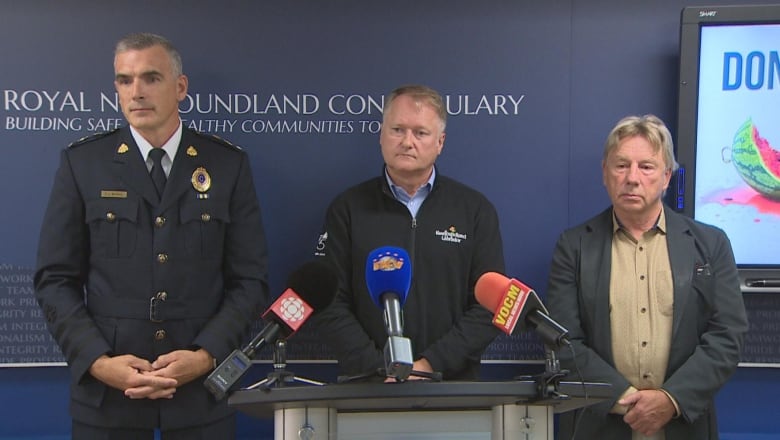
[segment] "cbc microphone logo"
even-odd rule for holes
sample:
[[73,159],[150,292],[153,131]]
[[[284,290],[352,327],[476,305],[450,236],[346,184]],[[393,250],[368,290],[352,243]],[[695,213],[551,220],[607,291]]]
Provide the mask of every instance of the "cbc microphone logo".
[[278,320],[282,321],[293,332],[297,331],[314,312],[314,310],[305,300],[301,298],[291,289],[287,289],[272,305],[263,316],[264,317],[269,313],[273,313]]
[[298,298],[285,298],[282,302],[280,306],[280,310],[285,320],[289,322],[295,322],[303,320],[306,315],[306,311],[305,306],[302,300]]

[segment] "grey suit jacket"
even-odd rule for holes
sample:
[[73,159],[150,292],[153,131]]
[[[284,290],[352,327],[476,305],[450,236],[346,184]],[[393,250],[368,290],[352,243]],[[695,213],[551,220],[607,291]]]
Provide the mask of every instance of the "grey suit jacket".
[[[721,230],[698,222],[665,208],[667,229],[667,242],[674,286],[674,301],[672,345],[663,388],[673,396],[680,406],[681,416],[671,421],[665,428],[667,440],[717,439],[718,435],[713,397],[737,367],[743,336],[748,326],[735,263],[729,240]],[[583,410],[577,431],[577,439],[631,439],[631,429],[620,416],[607,413],[630,384],[614,367],[611,342],[609,296],[612,232],[612,209],[610,208],[580,225],[565,231],[558,240],[553,257],[547,295],[547,302],[551,316],[569,330],[575,359],[567,349],[560,352],[562,366],[574,373],[579,371],[586,381],[604,381],[613,384],[613,399]],[[560,439],[570,439],[576,413],[569,413],[560,418]]]

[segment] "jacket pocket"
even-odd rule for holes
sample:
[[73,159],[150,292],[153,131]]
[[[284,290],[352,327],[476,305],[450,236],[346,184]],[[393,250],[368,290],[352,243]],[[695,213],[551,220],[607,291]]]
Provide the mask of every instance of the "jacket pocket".
[[180,208],[180,218],[185,236],[185,244],[188,254],[205,258],[221,258],[226,230],[230,222],[229,207],[224,203],[215,202],[210,199],[198,199],[188,203],[182,204]]
[[92,252],[99,256],[111,258],[128,258],[135,252],[138,230],[138,213],[139,209],[137,197],[128,195],[127,198],[87,200],[85,208],[85,220],[90,231],[91,244]]
[[673,315],[674,307],[674,299],[672,279],[672,275],[670,271],[659,271],[655,273],[655,290],[654,294],[659,312],[665,316],[670,317]]

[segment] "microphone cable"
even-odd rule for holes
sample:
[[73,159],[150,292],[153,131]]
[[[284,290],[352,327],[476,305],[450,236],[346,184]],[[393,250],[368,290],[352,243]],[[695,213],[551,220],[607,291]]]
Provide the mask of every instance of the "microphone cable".
[[568,346],[571,352],[574,367],[578,378],[581,384],[583,389],[584,401],[585,405],[578,411],[575,417],[573,428],[571,436],[571,440],[575,440],[578,428],[582,419],[583,414],[588,406],[588,401],[589,397],[586,385],[577,361],[576,355],[574,349],[573,344],[569,343]]

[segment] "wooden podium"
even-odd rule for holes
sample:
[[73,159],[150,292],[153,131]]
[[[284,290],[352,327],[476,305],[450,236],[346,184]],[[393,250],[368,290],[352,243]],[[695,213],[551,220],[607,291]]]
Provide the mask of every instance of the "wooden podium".
[[553,415],[600,402],[611,396],[611,385],[603,383],[560,382],[557,390],[562,398],[540,398],[539,384],[532,380],[493,382],[450,382],[410,381],[399,383],[358,383],[294,386],[235,391],[228,399],[229,405],[249,415],[260,418],[275,418],[275,440],[413,440],[427,439],[544,440],[553,440]]

